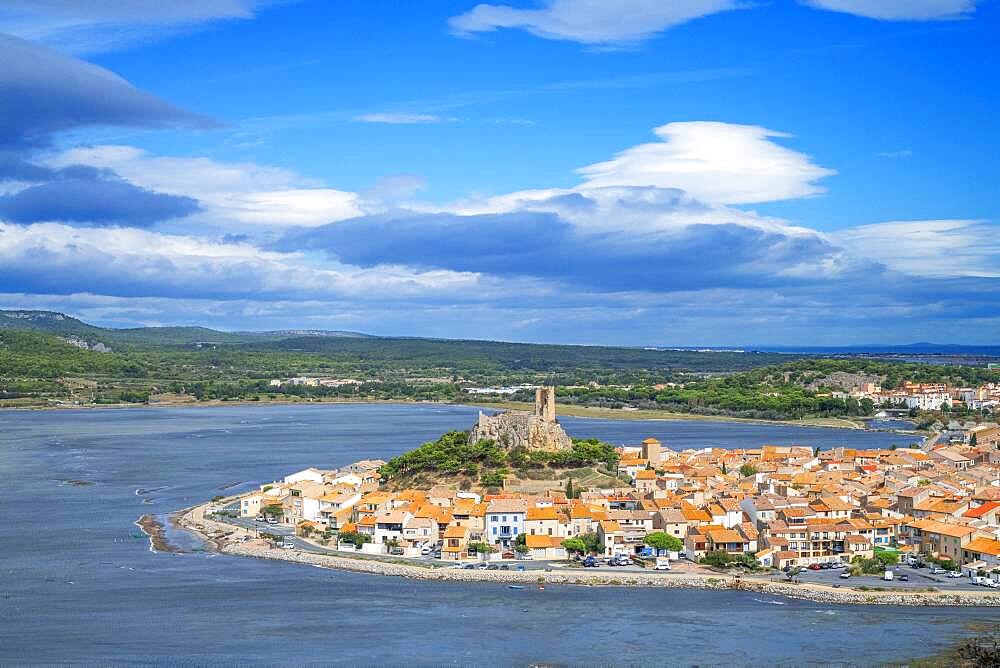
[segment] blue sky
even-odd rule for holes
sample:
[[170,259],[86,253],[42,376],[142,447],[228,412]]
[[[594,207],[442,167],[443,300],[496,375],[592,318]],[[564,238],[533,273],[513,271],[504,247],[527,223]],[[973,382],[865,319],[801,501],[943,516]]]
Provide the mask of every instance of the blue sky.
[[61,310],[105,325],[198,324],[228,329],[329,328],[387,334],[638,345],[840,344],[917,341],[995,343],[1000,326],[999,158],[1000,4],[992,0],[677,0],[558,0],[501,4],[219,0],[108,0],[96,8],[66,0],[12,0],[0,12],[0,129],[0,305]]

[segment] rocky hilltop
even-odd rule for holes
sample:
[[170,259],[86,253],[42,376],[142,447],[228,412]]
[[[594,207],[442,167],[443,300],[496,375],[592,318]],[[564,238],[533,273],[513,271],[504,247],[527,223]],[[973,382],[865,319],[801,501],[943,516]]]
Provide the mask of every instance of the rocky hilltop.
[[543,387],[536,390],[535,410],[531,413],[520,411],[506,411],[495,414],[480,413],[477,422],[470,431],[469,443],[475,443],[482,439],[488,439],[508,450],[519,447],[535,451],[557,451],[572,449],[572,441],[557,421],[555,413],[555,393],[553,387]]

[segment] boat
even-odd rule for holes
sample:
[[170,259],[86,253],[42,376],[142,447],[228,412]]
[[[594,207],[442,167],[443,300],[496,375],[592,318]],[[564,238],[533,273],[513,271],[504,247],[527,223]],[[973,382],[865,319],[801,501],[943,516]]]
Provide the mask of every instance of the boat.
[[520,590],[526,588],[522,585],[510,584],[508,586],[509,589]]

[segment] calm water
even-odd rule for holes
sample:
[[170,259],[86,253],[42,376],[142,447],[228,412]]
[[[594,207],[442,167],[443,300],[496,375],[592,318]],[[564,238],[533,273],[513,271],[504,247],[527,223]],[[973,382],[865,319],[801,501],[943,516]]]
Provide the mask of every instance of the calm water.
[[[281,664],[464,664],[795,665],[831,662],[865,664],[934,654],[982,623],[998,624],[1000,615],[991,611],[839,607],[735,593],[549,587],[546,591],[513,591],[497,585],[425,583],[328,571],[306,566],[197,553],[177,555],[151,553],[132,523],[144,512],[164,514],[228,490],[247,488],[307,465],[336,466],[368,456],[388,457],[447,430],[469,426],[477,411],[466,407],[363,405],[0,413],[0,470],[3,517],[0,523],[0,664],[83,663],[231,664],[238,662]],[[703,445],[756,446],[764,442],[861,446],[885,445],[886,434],[723,423],[603,421],[566,418],[569,433],[631,443],[651,434],[676,447]],[[187,533],[172,531],[174,542],[198,545]]]

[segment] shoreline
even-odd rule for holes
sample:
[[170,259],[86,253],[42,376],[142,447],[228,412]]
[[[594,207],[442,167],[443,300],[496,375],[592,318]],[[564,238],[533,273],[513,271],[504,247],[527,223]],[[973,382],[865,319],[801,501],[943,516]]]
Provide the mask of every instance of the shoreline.
[[145,533],[149,539],[151,551],[178,554],[183,553],[183,550],[171,544],[166,537],[165,527],[151,514],[144,514],[134,524],[140,528]]
[[251,535],[250,530],[205,518],[205,509],[211,504],[206,503],[176,512],[171,519],[174,525],[201,538],[212,551],[236,556],[298,563],[317,567],[375,575],[437,581],[464,582],[490,582],[498,584],[641,587],[693,589],[719,591],[738,591],[839,605],[878,605],[948,607],[1000,607],[1000,594],[974,591],[955,593],[895,590],[878,592],[839,588],[820,584],[775,582],[754,577],[737,577],[732,575],[633,573],[602,574],[562,570],[544,571],[495,571],[454,569],[314,553],[270,547],[261,539],[235,543],[232,539]]
[[[512,402],[473,402],[423,401],[396,399],[337,399],[314,401],[270,400],[266,401],[220,401],[171,403],[62,405],[34,406],[0,406],[0,413],[7,411],[112,410],[160,409],[174,408],[195,409],[216,407],[279,406],[363,405],[368,404],[377,405],[450,406],[480,408],[495,410],[530,410],[531,405]],[[779,420],[716,415],[705,415],[644,409],[630,410],[582,406],[566,405],[560,407],[560,415],[586,419],[674,421],[727,422],[806,427],[815,428],[897,433],[927,438],[928,434],[919,431],[886,429],[872,429],[852,420],[832,418],[807,418],[799,420]],[[835,420],[843,424],[824,424],[810,420]]]

